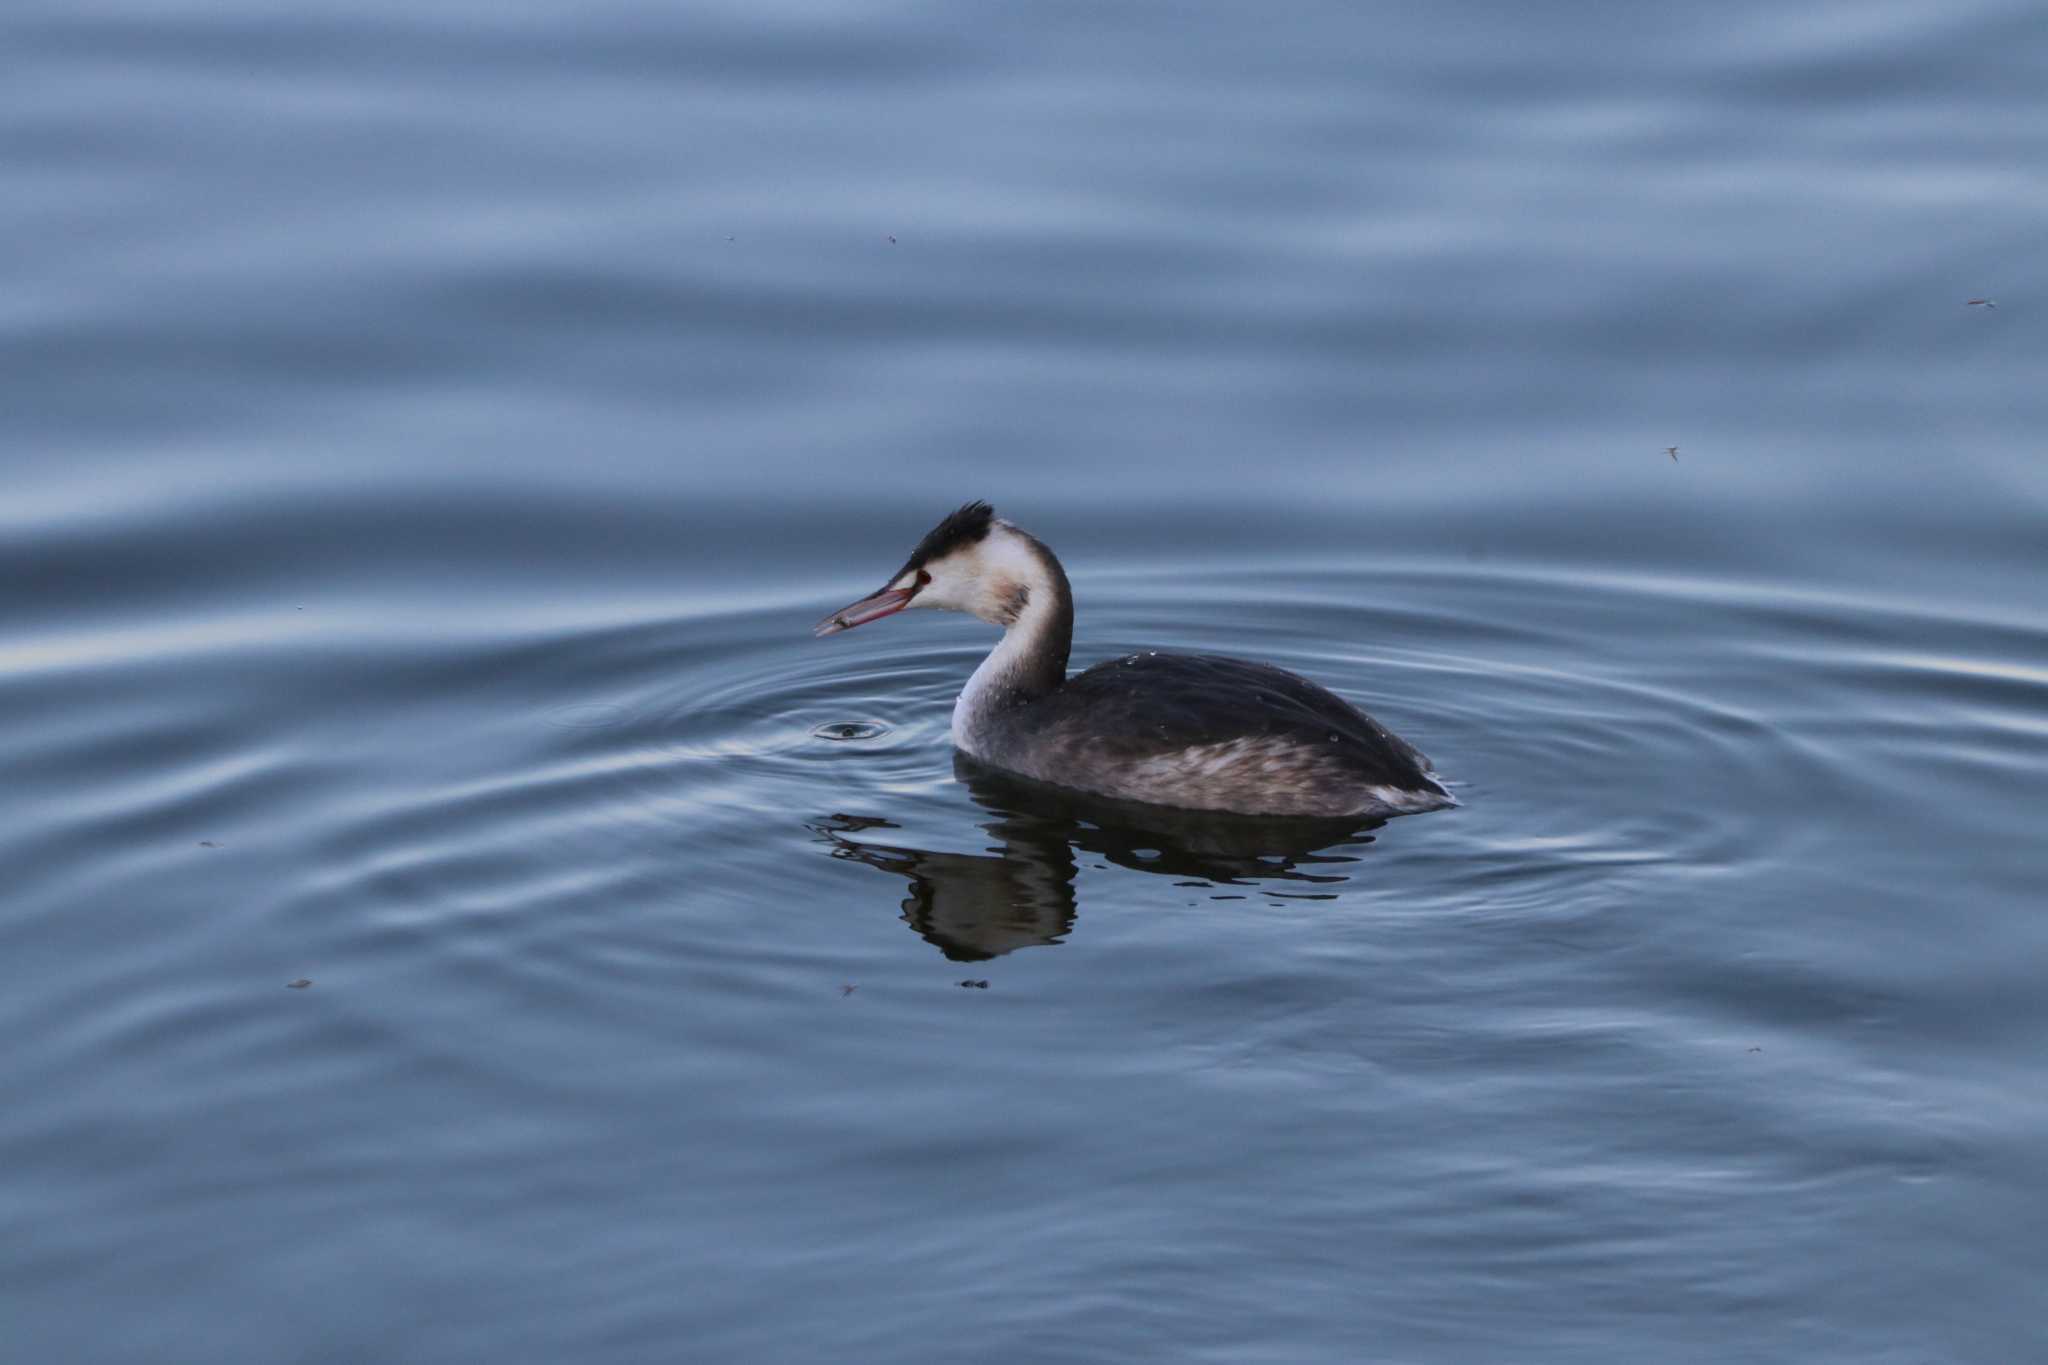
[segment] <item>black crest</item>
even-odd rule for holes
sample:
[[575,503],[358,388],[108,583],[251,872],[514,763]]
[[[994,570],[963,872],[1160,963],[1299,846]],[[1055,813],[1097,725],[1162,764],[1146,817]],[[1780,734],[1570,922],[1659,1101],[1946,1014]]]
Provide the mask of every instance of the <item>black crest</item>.
[[988,535],[994,516],[993,508],[986,502],[978,500],[964,505],[949,515],[930,531],[919,543],[905,566],[905,572],[913,570],[962,548],[979,542]]

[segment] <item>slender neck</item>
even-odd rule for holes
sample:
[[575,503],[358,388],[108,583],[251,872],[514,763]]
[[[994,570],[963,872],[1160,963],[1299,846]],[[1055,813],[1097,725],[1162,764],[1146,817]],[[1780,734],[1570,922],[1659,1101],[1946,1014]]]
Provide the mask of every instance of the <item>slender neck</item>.
[[1047,695],[1064,683],[1072,639],[1073,607],[1070,584],[1056,557],[1042,543],[1020,532],[1012,532],[1023,552],[1009,562],[1007,589],[998,595],[1003,607],[994,618],[1006,627],[1003,638],[972,675],[955,708],[953,727],[956,742],[973,753],[977,747],[968,740],[980,723],[1000,710]]
[[1013,589],[1003,639],[976,673],[1001,674],[1005,686],[1021,698],[1042,696],[1064,683],[1071,648],[1074,613],[1070,584],[1061,564],[1048,547],[1021,532],[1014,533],[1027,550],[1027,570]]

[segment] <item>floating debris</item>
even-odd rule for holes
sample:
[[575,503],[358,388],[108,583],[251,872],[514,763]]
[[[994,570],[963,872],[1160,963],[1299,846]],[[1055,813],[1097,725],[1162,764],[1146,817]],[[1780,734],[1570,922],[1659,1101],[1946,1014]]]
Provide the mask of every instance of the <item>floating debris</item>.
[[877,738],[889,733],[889,727],[879,722],[864,721],[860,722],[840,722],[821,724],[810,731],[814,737],[837,742],[853,741]]
[[1994,300],[1987,298],[1974,298],[1966,301],[1966,306],[1983,306],[1990,309],[1996,309],[1998,306]]
[[286,983],[287,988],[294,989],[304,989],[310,987],[313,983],[310,979],[300,978]]
[[959,981],[957,985],[963,988],[988,989],[990,982],[985,979],[977,980],[969,979]]

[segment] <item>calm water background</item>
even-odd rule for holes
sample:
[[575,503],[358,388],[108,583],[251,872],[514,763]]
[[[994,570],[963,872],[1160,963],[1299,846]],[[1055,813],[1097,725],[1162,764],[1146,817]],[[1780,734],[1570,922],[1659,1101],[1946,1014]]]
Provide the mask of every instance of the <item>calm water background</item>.
[[[2048,793],[2046,12],[2031,2],[1465,6],[45,3],[0,16],[0,866],[0,1354],[13,1361],[1985,1361],[2040,1360],[2048,1220],[2043,809]],[[920,617],[813,642],[810,621],[878,581],[940,512],[981,495],[1065,554],[1081,601],[1077,663],[1139,645],[1236,651],[1309,671],[1410,736],[1458,783],[1464,808],[1275,852],[1042,808],[955,776],[944,723],[986,628]],[[862,742],[813,735],[843,721],[887,727]]]

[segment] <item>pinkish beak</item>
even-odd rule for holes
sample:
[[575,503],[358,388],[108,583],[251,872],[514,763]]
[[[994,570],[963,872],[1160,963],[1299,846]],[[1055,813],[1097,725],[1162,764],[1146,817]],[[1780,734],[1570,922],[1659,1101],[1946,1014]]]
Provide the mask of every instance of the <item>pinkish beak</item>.
[[907,607],[915,594],[913,590],[885,588],[829,615],[815,626],[813,635],[821,637],[840,632],[893,614]]

